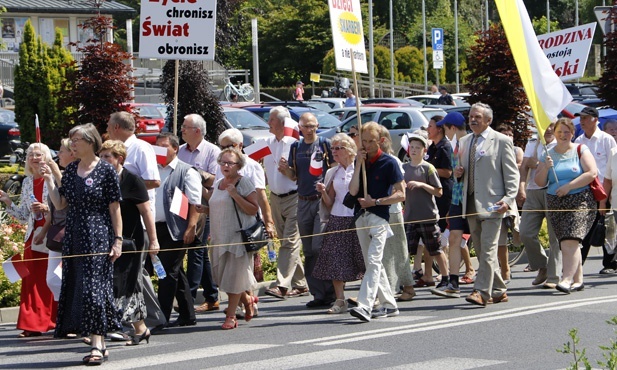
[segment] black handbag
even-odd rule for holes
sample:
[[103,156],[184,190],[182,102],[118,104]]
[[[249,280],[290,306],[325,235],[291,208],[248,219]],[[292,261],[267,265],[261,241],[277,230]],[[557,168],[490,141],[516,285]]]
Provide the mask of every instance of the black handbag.
[[65,234],[65,225],[59,224],[52,224],[49,228],[47,233],[46,246],[49,250],[57,252],[62,252],[63,239]]
[[245,244],[244,245],[247,252],[255,252],[264,247],[268,244],[266,228],[262,220],[259,215],[258,211],[255,217],[256,217],[256,222],[252,225],[246,229],[242,229],[242,225],[235,202],[232,197],[233,204],[236,214],[240,228],[239,232],[241,233],[242,239]]
[[590,234],[589,244],[592,246],[603,247],[605,243],[606,233],[605,218],[604,216],[600,216],[597,223],[591,231]]

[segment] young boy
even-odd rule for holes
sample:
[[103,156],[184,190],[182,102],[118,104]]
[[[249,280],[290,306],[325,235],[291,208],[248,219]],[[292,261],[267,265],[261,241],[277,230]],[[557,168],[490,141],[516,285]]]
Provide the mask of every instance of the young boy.
[[[427,151],[428,145],[427,139],[421,135],[412,134],[408,136],[410,162],[404,164],[404,179],[407,190],[406,195],[404,218],[405,222],[409,253],[414,256],[421,238],[430,255],[437,261],[440,271],[448,271],[447,260],[439,241],[441,236],[439,227],[437,223],[439,216],[438,209],[434,197],[441,197],[443,191],[436,168],[423,159]],[[448,275],[444,274],[438,287],[448,283]]]

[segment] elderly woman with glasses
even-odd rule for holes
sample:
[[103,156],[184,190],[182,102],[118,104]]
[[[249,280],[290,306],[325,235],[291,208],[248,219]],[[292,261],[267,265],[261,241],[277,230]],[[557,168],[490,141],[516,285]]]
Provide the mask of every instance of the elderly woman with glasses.
[[[230,147],[222,150],[218,157],[218,162],[223,177],[215,182],[213,190],[203,189],[203,194],[213,212],[210,212],[210,233],[212,249],[212,269],[213,277],[221,290],[226,292],[228,296],[228,306],[226,310],[226,319],[221,328],[225,330],[237,328],[236,309],[242,300],[246,310],[244,317],[247,322],[254,316],[253,299],[245,292],[252,289],[257,283],[253,273],[253,253],[247,253],[239,230],[252,226],[256,221],[255,216],[259,209],[256,190],[252,181],[247,177],[240,175],[239,170],[245,166],[246,160],[242,152],[234,147]],[[197,206],[198,211],[205,212],[205,207]]]
[[90,336],[91,350],[90,355],[84,357],[83,362],[88,365],[101,365],[108,357],[108,352],[105,346],[104,338],[107,332],[121,329],[120,321],[121,316],[114,303],[112,284],[113,278],[113,263],[122,253],[122,222],[120,208],[121,196],[117,172],[112,165],[100,159],[96,154],[100,150],[102,143],[100,135],[93,124],[74,126],[69,133],[73,153],[76,161],[68,165],[62,178],[61,186],[57,188],[48,165],[42,168],[51,199],[58,210],[68,207],[65,236],[63,242],[63,256],[67,257],[63,263],[63,276],[55,335],[60,338],[69,333],[80,333],[84,336]]
[[51,160],[50,149],[44,144],[36,143],[30,145],[27,150],[25,172],[19,204],[13,203],[7,193],[0,191],[0,201],[6,204],[8,213],[27,225],[24,250],[24,264],[30,273],[22,279],[20,302],[20,309],[17,324],[18,329],[23,330],[18,337],[25,337],[40,336],[42,332],[54,329],[55,325],[56,302],[47,282],[46,272],[48,268],[48,255],[42,250],[46,249],[43,243],[46,232],[43,226],[46,222],[44,216],[49,210],[49,206],[43,202],[47,199],[48,190],[41,172],[41,165]]
[[333,157],[338,165],[331,168],[327,171],[324,181],[316,184],[316,188],[321,194],[320,215],[323,222],[327,222],[320,252],[313,273],[314,278],[325,280],[332,280],[336,296],[336,300],[331,308],[326,311],[330,314],[346,313],[348,307],[345,298],[344,290],[345,282],[359,280],[364,276],[365,266],[361,248],[354,225],[353,209],[348,208],[343,204],[343,200],[348,192],[348,187],[354,172],[354,162],[357,151],[357,147],[351,136],[341,133],[333,137],[331,146]]

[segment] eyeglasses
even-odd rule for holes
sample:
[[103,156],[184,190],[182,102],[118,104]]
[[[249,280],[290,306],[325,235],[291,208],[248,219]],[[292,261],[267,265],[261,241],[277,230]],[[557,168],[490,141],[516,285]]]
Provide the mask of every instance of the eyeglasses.
[[75,139],[70,139],[70,143],[73,144],[75,144],[80,141],[86,141],[86,139],[82,138],[73,138]]
[[231,145],[222,146],[224,145],[219,145],[222,150],[233,147],[236,147],[236,144],[229,144]]
[[43,157],[43,154],[41,153],[30,153],[26,156],[29,158],[39,158]]
[[330,148],[333,150],[343,150],[347,148],[344,146],[334,146]]
[[351,132],[347,134],[349,137],[353,138],[358,136],[358,133],[351,133]]
[[308,130],[313,130],[317,129],[318,126],[314,125],[300,125],[300,127]]
[[197,129],[197,127],[194,127],[183,125],[179,128],[182,130]]
[[239,164],[236,162],[218,162],[218,164],[222,167],[234,167],[232,166]]

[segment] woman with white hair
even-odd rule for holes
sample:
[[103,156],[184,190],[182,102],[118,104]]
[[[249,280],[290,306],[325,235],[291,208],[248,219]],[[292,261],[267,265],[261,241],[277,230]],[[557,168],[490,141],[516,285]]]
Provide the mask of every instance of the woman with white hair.
[[57,302],[54,301],[54,297],[47,283],[48,255],[42,251],[46,249],[43,243],[46,232],[43,227],[45,223],[44,214],[49,211],[48,205],[44,203],[48,196],[48,190],[40,170],[40,166],[51,159],[50,149],[44,144],[34,143],[28,147],[26,154],[25,178],[23,182],[19,205],[13,202],[6,193],[0,190],[0,201],[6,204],[8,213],[24,223],[28,224],[25,236],[25,242],[23,256],[25,266],[30,273],[22,279],[22,286],[20,300],[20,309],[17,324],[18,329],[23,330],[18,337],[26,337],[39,336],[44,332],[51,330],[55,328]]

